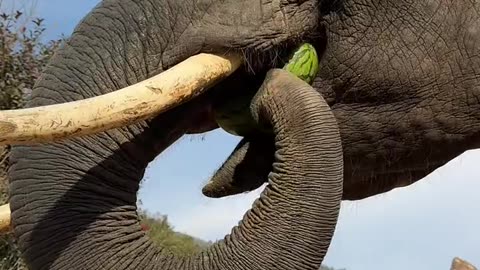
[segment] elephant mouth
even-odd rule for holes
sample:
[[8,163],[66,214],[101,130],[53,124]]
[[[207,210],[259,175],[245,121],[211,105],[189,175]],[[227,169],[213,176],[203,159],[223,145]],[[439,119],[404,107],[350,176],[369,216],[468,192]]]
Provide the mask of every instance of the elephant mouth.
[[[200,53],[189,58],[153,77],[119,90],[91,98],[59,104],[12,110],[0,111],[0,145],[28,145],[56,141],[74,137],[95,134],[112,129],[119,128],[154,118],[158,115],[190,101],[204,93],[231,75],[243,66],[250,73],[255,77],[279,65],[278,59],[285,56],[285,51],[290,51],[298,42],[293,44],[283,45],[282,49],[270,49],[264,54],[241,52],[218,54]],[[201,115],[188,131],[189,134],[202,133],[218,127],[214,122],[210,106],[206,106],[202,111],[197,112]],[[325,48],[315,46],[320,60]],[[326,42],[313,42],[318,45]]]

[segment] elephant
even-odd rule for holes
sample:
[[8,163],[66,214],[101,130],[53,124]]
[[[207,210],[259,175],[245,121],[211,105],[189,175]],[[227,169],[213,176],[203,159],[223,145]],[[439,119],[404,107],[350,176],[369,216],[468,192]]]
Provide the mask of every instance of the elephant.
[[[46,144],[12,146],[9,173],[13,231],[26,263],[34,269],[318,269],[329,246],[335,227],[341,200],[357,200],[416,182],[466,150],[477,148],[480,128],[479,51],[479,2],[443,0],[290,0],[268,1],[238,0],[103,0],[78,25],[72,35],[53,57],[35,86],[27,107],[36,107],[95,97],[131,85],[160,73],[195,54],[236,52],[243,55],[245,62],[243,67],[205,93],[150,120],[95,134]],[[271,130],[272,134],[245,137],[202,191],[209,197],[221,197],[251,190],[267,181],[268,185],[254,205],[229,235],[200,254],[186,258],[177,257],[162,248],[155,247],[141,230],[136,211],[136,194],[147,164],[171,144],[185,134],[202,133],[218,128],[213,116],[214,106],[243,94],[247,90],[256,91],[250,107],[255,123]],[[302,42],[312,43],[320,54],[320,71],[311,86],[278,68],[283,58]]]

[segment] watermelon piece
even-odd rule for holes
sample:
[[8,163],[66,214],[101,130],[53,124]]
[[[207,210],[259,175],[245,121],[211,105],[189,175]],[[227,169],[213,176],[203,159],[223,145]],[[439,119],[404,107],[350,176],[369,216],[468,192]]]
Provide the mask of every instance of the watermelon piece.
[[[260,132],[264,133],[267,132],[255,124],[250,112],[250,103],[255,93],[250,93],[246,94],[236,99],[229,100],[215,108],[214,109],[214,113],[215,119],[220,128],[233,135],[240,136],[246,136],[250,134]],[[308,43],[304,43],[295,50],[288,61],[283,68],[295,75],[309,84],[311,84],[319,71],[319,62],[317,53],[314,47]]]

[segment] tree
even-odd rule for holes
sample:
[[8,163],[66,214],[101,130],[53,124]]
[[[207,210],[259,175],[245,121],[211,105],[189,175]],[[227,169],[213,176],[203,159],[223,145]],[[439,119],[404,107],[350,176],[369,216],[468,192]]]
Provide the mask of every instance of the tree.
[[[41,39],[45,29],[44,20],[40,18],[29,19],[25,17],[22,11],[18,10],[8,14],[4,13],[0,14],[0,110],[16,109],[24,107],[25,99],[31,91],[35,82],[43,69],[54,52],[61,44],[63,39],[61,39],[44,42]],[[14,244],[14,238],[10,235],[0,236],[0,270],[26,269],[21,260],[17,249]],[[6,171],[8,167],[9,146],[6,147],[0,147],[0,204],[5,204],[8,200],[8,182],[6,178]]]
[[199,252],[208,247],[211,243],[193,237],[185,234],[179,233],[174,231],[171,225],[168,221],[168,217],[163,215],[153,215],[141,210],[139,214],[140,217],[142,229],[147,232],[150,238],[157,246],[161,246],[169,250],[173,253],[180,256],[188,256]]

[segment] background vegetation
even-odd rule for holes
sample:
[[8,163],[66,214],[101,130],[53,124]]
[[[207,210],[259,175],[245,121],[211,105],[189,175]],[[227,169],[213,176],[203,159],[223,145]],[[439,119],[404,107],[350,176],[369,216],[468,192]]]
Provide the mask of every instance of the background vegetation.
[[[62,43],[64,38],[46,42],[42,41],[42,35],[46,29],[42,18],[30,18],[21,11],[11,11],[13,12],[0,14],[0,110],[22,108],[32,89],[35,82],[50,58]],[[145,211],[140,211],[140,217],[143,228],[154,242],[167,248],[178,255],[187,255],[198,252],[212,244],[196,238],[183,234],[174,231],[166,216],[149,214]],[[0,270],[22,270],[26,268],[15,245],[15,241],[12,235],[0,235]],[[8,180],[5,173],[8,168],[8,158],[10,147],[0,147],[0,205],[8,202]],[[323,267],[322,270],[334,270],[333,268]]]
[[[39,18],[33,19],[26,19],[24,15],[21,11],[16,11],[8,14],[6,13],[0,14],[0,110],[15,109],[23,107],[25,99],[30,93],[35,81],[51,56],[57,47],[61,44],[61,40],[50,41],[46,43],[41,42],[42,33],[45,31],[43,20]],[[14,243],[14,238],[10,235],[0,236],[0,270],[26,269],[20,258],[19,253]],[[9,147],[0,146],[0,204],[5,204],[8,200],[8,181],[6,178],[6,172],[8,165]]]

